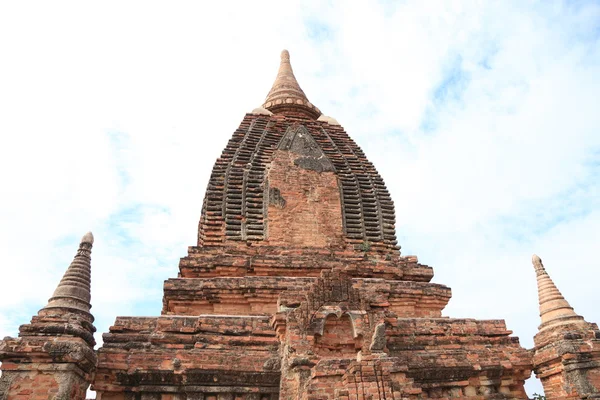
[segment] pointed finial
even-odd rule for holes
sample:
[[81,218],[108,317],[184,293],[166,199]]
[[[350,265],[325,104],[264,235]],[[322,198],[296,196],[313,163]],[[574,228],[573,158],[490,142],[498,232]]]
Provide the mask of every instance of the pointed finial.
[[263,105],[264,108],[276,114],[285,114],[307,116],[313,119],[317,119],[321,113],[313,104],[309,102],[305,94],[298,83],[294,75],[290,60],[290,56],[288,50],[283,50],[281,54],[281,58],[279,70],[275,81]]
[[541,258],[535,254],[533,254],[532,259],[532,263],[536,272],[536,275],[538,275],[546,273]]
[[41,313],[54,309],[73,310],[82,312],[91,316],[90,312],[91,306],[90,302],[91,296],[91,251],[94,240],[93,234],[89,232],[82,237],[77,253],[74,258],[47,304],[40,312]]
[[92,233],[93,232],[87,232],[82,238],[80,243],[88,243],[92,245],[93,245],[94,241],[94,237]]
[[532,257],[532,261],[537,277],[538,294],[541,323],[539,327],[540,331],[559,325],[570,324],[585,323],[582,317],[575,313],[573,309],[555,285],[545,269],[540,257],[534,254]]

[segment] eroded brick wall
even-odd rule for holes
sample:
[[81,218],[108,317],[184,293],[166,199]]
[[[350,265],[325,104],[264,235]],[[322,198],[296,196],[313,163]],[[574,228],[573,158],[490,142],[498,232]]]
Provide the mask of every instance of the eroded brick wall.
[[582,321],[576,323],[555,325],[549,328],[540,330],[534,338],[535,345],[533,358],[534,370],[537,376],[541,380],[547,400],[564,399],[595,398],[600,395],[600,332],[596,324]]
[[270,244],[283,246],[324,247],[343,244],[342,213],[341,209],[340,190],[335,172],[319,172],[295,165],[295,161],[302,156],[288,151],[277,150],[274,154],[272,162],[268,172],[269,200],[268,210],[267,235]]
[[20,373],[11,382],[6,396],[6,400],[46,400],[58,394],[59,386],[54,376],[33,371],[29,373]]
[[0,386],[0,399],[5,400],[80,400],[86,399],[86,390],[89,385],[80,377],[71,372],[61,372],[51,371],[47,372],[34,370],[30,371],[16,370],[11,370],[11,363],[5,363],[2,379],[4,381]]

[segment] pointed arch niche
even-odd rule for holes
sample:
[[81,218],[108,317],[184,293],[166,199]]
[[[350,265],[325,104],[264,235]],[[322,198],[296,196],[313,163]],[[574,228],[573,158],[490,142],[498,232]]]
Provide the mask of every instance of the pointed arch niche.
[[335,314],[329,314],[325,319],[323,327],[322,334],[315,334],[314,349],[315,353],[324,357],[336,357],[342,355],[355,354],[361,349],[363,340],[362,335],[355,335],[352,321],[349,314],[345,313],[339,317]]

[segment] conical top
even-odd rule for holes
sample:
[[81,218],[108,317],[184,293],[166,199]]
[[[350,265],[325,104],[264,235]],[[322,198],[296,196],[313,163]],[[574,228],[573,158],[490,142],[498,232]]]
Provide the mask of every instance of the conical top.
[[532,257],[532,261],[537,277],[538,292],[541,323],[539,327],[540,331],[559,325],[579,323],[585,323],[582,317],[576,314],[573,309],[567,301],[562,295],[546,271],[540,258],[535,253]]
[[290,56],[288,50],[283,50],[281,54],[281,60],[279,70],[275,81],[263,105],[264,108],[276,114],[283,114],[308,116],[313,119],[317,119],[321,113],[319,109],[309,102],[305,94],[298,83],[294,75],[290,61]]
[[47,304],[41,311],[52,309],[64,309],[80,311],[89,314],[91,307],[90,301],[91,297],[91,251],[94,239],[92,233],[88,232],[83,236],[77,252],[74,258]]

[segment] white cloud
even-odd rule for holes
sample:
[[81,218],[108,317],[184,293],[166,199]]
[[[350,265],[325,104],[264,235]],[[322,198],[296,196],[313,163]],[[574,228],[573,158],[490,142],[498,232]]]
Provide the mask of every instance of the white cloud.
[[600,42],[598,38],[600,7],[593,2],[540,4],[475,2],[442,2],[365,3],[341,2],[202,3],[108,2],[96,7],[75,2],[0,5],[0,49],[4,60],[0,66],[0,171],[1,269],[4,299],[0,307],[0,337],[11,334],[46,302],[75,251],[78,238],[90,228],[97,236],[93,256],[93,303],[99,332],[106,331],[116,315],[160,313],[162,280],[176,275],[178,260],[195,241],[203,194],[212,165],[245,113],[261,103],[276,74],[279,50],[289,48],[297,77],[308,96],[324,113],[335,117],[360,144],[386,180],[397,206],[398,234],[404,254],[414,253],[436,269],[435,281],[452,286],[454,296],[445,313],[451,316],[504,319],[529,348],[538,322],[531,253],[538,252],[557,284],[578,311],[592,321],[600,321],[600,314],[591,306],[598,274],[593,249],[598,248],[599,162],[600,138],[596,96],[600,89]]

